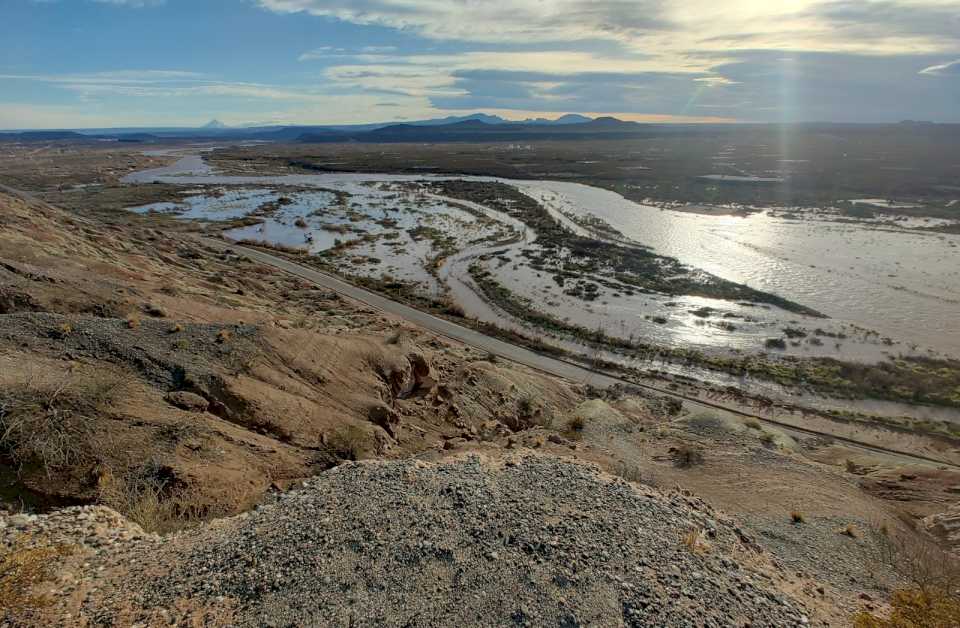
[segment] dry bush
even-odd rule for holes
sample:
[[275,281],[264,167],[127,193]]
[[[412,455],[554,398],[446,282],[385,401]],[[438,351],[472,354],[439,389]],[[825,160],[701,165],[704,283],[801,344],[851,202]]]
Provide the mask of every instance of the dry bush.
[[0,453],[7,456],[17,465],[36,464],[47,470],[63,468],[82,462],[88,455],[96,435],[93,430],[93,418],[104,413],[122,393],[128,381],[107,369],[84,374],[68,372],[58,380],[34,378],[0,392]]
[[14,625],[41,625],[42,611],[52,603],[48,593],[37,593],[38,586],[53,579],[53,568],[56,560],[66,556],[73,551],[70,547],[62,545],[51,546],[35,545],[29,536],[23,535],[16,539],[11,547],[3,547],[0,553],[0,623],[10,622]]
[[854,625],[858,628],[953,628],[960,625],[960,559],[931,541],[917,534],[907,533],[894,534],[884,526],[878,535],[873,558],[880,570],[900,581],[903,585],[893,593],[890,600],[891,612],[886,618],[869,612],[862,612],[855,617]]
[[226,329],[221,329],[216,336],[216,341],[219,345],[227,342],[231,339],[232,335],[231,331]]
[[865,611],[858,614],[854,619],[854,628],[955,628],[960,625],[960,598],[955,592],[937,588],[914,588],[895,591],[890,599],[891,611],[888,617],[882,617]]
[[127,327],[131,329],[138,329],[140,326],[140,321],[139,317],[134,314],[131,314],[125,319]]
[[685,444],[675,448],[671,448],[670,453],[676,467],[681,468],[689,468],[703,464],[704,460],[702,449],[696,446],[688,444]]
[[447,315],[459,318],[463,318],[467,315],[464,309],[460,304],[447,300],[442,307],[442,312]]
[[568,420],[567,425],[567,429],[571,432],[582,432],[585,428],[586,423],[584,417],[580,415],[575,415]]
[[802,512],[795,509],[790,512],[790,518],[792,523],[797,524],[801,524],[806,522],[805,518]]
[[140,526],[145,531],[162,533],[177,530],[213,516],[230,514],[226,511],[212,513],[209,507],[201,502],[196,494],[174,482],[173,476],[153,459],[142,466],[125,472],[116,472],[111,469],[102,470],[98,483],[98,501],[112,508]]
[[762,426],[760,422],[756,419],[751,418],[744,422],[745,426],[751,429],[758,430],[762,430]]
[[178,324],[173,325],[168,331],[168,333],[173,334],[179,333],[183,331],[183,329],[182,325],[178,323]]
[[852,523],[838,530],[838,533],[842,535],[847,536],[851,538],[856,539],[860,537],[860,532]]
[[328,447],[339,457],[343,459],[353,460],[357,460],[362,453],[365,445],[368,440],[368,435],[361,427],[354,425],[346,425],[335,431],[327,440]]
[[693,553],[705,553],[709,551],[710,545],[706,538],[703,530],[699,528],[693,528],[681,536],[681,545],[685,547]]
[[641,483],[643,478],[641,470],[639,466],[622,461],[620,461],[611,468],[612,473],[628,481],[628,482]]

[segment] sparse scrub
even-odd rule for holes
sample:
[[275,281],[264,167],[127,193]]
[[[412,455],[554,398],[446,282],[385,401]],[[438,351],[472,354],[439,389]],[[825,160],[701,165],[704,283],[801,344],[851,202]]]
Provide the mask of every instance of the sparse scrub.
[[116,510],[148,532],[167,532],[179,529],[192,522],[196,522],[208,514],[188,493],[175,487],[172,478],[156,461],[151,460],[141,467],[122,473],[107,469],[98,474],[98,501]]
[[954,628],[960,625],[960,599],[954,591],[935,587],[933,588],[914,588],[895,591],[890,599],[891,611],[888,617],[883,617],[864,611],[858,614],[854,619],[854,628]]
[[567,427],[568,431],[578,433],[583,431],[585,427],[585,420],[583,416],[579,415],[575,415],[569,419],[567,423]]
[[358,460],[363,451],[364,446],[368,439],[367,433],[361,428],[355,425],[347,425],[335,431],[327,440],[327,444],[334,453],[340,458],[350,460]]
[[806,522],[805,517],[801,511],[795,509],[790,512],[790,519],[792,523],[797,524],[802,524]]
[[762,426],[760,422],[756,419],[751,418],[744,422],[745,426],[751,429],[758,430],[762,430]]
[[693,528],[681,536],[681,545],[685,547],[692,553],[705,553],[709,551],[710,545],[706,539],[703,530],[699,528]]
[[0,450],[18,465],[36,463],[48,471],[80,463],[88,454],[89,446],[96,437],[92,425],[92,418],[105,412],[121,393],[126,381],[108,370],[84,375],[67,373],[59,381],[31,381],[8,389],[0,393]]
[[466,315],[464,308],[459,304],[452,301],[448,301],[442,311],[447,315],[459,318],[464,318]]

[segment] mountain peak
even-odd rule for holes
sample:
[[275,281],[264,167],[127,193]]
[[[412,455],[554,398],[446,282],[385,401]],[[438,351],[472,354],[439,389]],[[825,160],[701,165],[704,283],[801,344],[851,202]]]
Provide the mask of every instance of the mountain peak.
[[221,129],[228,128],[226,124],[216,119],[212,119],[206,124],[201,127],[207,129]]

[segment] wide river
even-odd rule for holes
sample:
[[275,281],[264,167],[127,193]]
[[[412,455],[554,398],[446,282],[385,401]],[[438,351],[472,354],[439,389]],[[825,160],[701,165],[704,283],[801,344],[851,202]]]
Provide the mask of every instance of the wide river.
[[[776,218],[764,212],[744,217],[706,215],[665,210],[632,202],[613,192],[571,182],[502,180],[559,210],[580,214],[589,213],[599,216],[633,240],[720,277],[774,293],[820,311],[837,320],[849,322],[902,342],[956,357],[960,353],[960,235],[875,228],[857,224]],[[133,173],[124,180],[133,183],[164,182],[182,184],[330,185],[345,181],[389,181],[426,179],[430,175],[329,174],[244,177],[215,175],[198,155],[191,155],[170,166]]]

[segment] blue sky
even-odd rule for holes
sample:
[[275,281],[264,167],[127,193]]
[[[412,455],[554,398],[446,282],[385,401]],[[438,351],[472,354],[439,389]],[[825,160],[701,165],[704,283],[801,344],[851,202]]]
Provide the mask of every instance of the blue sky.
[[230,124],[346,123],[418,119],[483,111],[516,118],[577,112],[653,121],[893,121],[915,119],[960,122],[960,0],[500,0],[0,0],[0,128],[201,125],[213,117]]

